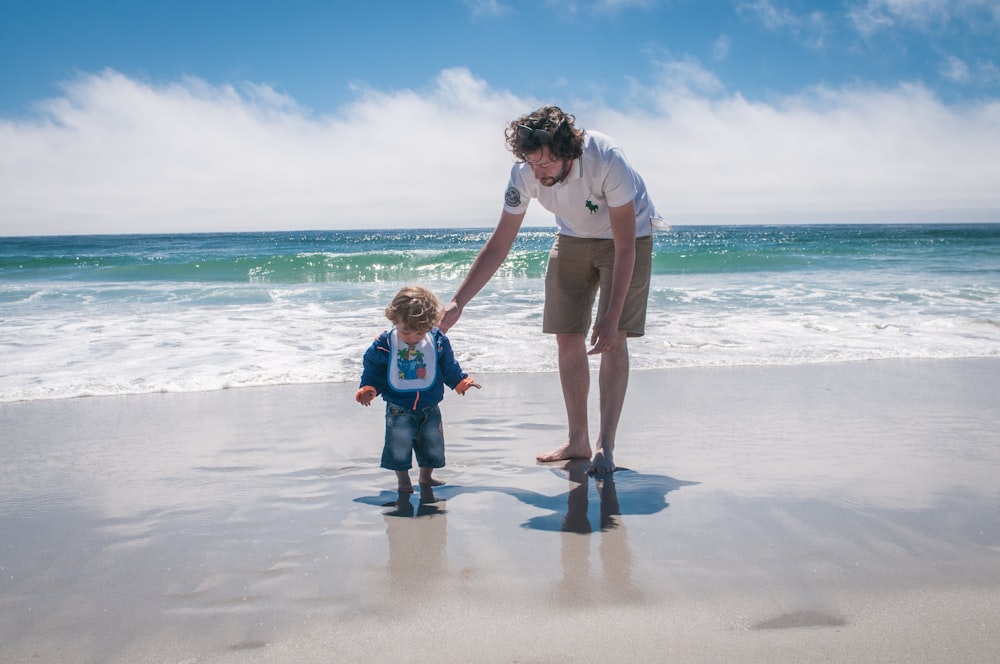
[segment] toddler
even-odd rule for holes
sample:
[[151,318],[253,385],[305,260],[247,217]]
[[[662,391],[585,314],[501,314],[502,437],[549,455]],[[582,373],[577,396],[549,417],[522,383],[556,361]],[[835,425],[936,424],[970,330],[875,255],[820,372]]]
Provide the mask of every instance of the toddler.
[[443,484],[432,477],[433,469],[445,466],[443,428],[439,404],[443,397],[445,384],[462,396],[471,387],[480,388],[468,374],[464,373],[454,356],[449,340],[437,327],[444,309],[438,297],[424,287],[412,286],[401,289],[386,308],[385,315],[394,324],[393,328],[380,334],[364,354],[360,389],[356,392],[356,401],[367,407],[380,394],[386,403],[386,428],[381,467],[396,471],[399,493],[413,493],[413,488],[409,474],[414,453],[419,467],[419,485],[429,487]]

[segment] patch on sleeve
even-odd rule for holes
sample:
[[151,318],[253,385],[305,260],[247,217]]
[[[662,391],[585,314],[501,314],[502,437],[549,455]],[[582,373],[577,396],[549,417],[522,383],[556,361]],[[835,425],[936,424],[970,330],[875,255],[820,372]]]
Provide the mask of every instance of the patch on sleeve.
[[506,191],[505,196],[505,202],[508,207],[519,207],[521,204],[521,195],[518,189],[511,185]]

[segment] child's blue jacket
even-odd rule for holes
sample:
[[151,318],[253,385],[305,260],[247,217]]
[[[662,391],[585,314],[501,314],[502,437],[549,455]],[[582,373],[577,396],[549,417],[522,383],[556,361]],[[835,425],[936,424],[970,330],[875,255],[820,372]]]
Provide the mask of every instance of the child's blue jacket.
[[395,368],[399,374],[397,384],[403,382],[404,360],[403,355],[408,347],[402,343],[396,352],[402,356],[393,362],[391,340],[394,329],[382,332],[365,352],[363,359],[363,371],[359,387],[372,386],[385,401],[409,410],[418,410],[438,404],[443,398],[445,385],[453,389],[466,377],[454,355],[450,342],[445,334],[435,327],[427,335],[429,343],[423,346],[432,350],[434,357],[426,357],[426,352],[416,360],[406,359],[406,367],[412,366],[415,361],[426,370],[426,363],[436,363],[435,380],[426,388],[409,390],[399,389],[390,382],[389,370]]

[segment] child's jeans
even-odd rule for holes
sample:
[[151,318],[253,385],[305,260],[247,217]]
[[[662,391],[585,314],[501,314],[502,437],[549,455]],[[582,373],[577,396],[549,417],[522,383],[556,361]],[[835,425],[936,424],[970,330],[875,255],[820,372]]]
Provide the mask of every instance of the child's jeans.
[[445,466],[444,441],[442,419],[438,405],[419,410],[407,410],[391,403],[386,403],[386,425],[385,442],[381,460],[381,468],[397,471],[409,470],[412,466],[412,455],[416,455],[418,467],[440,468]]

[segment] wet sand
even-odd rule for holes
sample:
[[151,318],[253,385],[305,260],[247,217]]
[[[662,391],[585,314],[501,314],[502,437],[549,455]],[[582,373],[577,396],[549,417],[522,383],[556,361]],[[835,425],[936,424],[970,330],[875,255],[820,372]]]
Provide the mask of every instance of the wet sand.
[[382,410],[353,403],[354,385],[341,384],[0,404],[0,658],[4,662],[294,662],[431,660],[453,662],[681,661],[686,662],[990,662],[1000,648],[1000,360],[982,359],[634,372],[616,456],[620,469],[612,478],[587,478],[584,464],[536,464],[533,456],[561,442],[563,413],[555,374],[476,375],[484,389],[443,402],[449,465],[437,474],[447,485],[413,496],[398,496],[392,473],[377,468],[383,430]]

